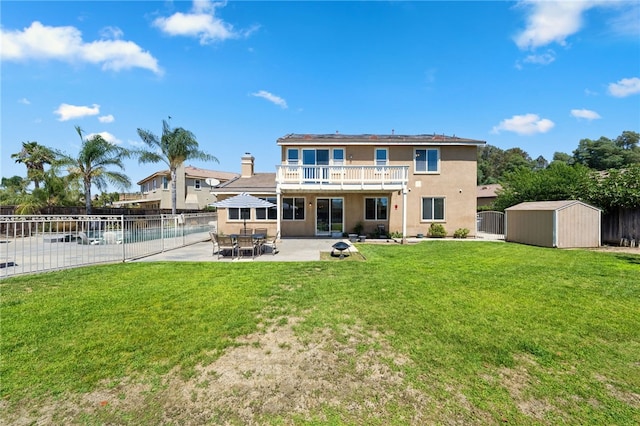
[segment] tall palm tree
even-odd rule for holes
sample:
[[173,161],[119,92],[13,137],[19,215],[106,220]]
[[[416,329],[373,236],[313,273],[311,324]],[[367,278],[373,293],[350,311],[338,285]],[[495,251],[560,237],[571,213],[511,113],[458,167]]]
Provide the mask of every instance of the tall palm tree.
[[169,166],[171,186],[172,214],[176,214],[177,197],[176,184],[176,171],[187,159],[196,159],[206,161],[213,161],[218,162],[217,158],[200,150],[195,135],[191,132],[180,127],[172,129],[167,121],[163,120],[163,129],[161,138],[146,130],[138,129],[137,132],[143,142],[147,144],[153,151],[142,151],[138,152],[140,163],[154,163],[163,162]]
[[131,155],[130,151],[115,145],[103,139],[100,135],[96,135],[89,139],[84,139],[82,129],[77,125],[75,128],[82,142],[81,148],[77,157],[72,157],[66,154],[58,152],[60,166],[66,166],[69,174],[69,178],[82,181],[84,192],[86,211],[88,215],[92,213],[91,196],[91,188],[93,183],[100,191],[106,189],[108,182],[123,189],[128,188],[131,184],[129,177],[123,173],[107,170],[111,165],[124,170],[123,160]]
[[31,142],[22,142],[22,148],[20,152],[11,155],[11,158],[15,159],[15,162],[25,164],[27,169],[27,178],[33,181],[35,189],[40,188],[40,183],[44,178],[44,165],[46,164],[51,165],[55,160],[55,155],[54,151],[33,141]]

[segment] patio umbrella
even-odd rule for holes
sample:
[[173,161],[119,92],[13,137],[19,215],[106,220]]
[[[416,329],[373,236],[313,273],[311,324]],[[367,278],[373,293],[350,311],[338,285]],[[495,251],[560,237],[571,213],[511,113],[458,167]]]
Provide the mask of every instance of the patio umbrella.
[[[268,208],[275,207],[277,205],[263,199],[258,198],[247,193],[242,193],[233,197],[209,204],[209,206],[213,206],[217,208],[237,208],[241,209],[246,208]],[[242,214],[242,210],[239,210],[244,220],[244,229],[246,233],[246,215]]]

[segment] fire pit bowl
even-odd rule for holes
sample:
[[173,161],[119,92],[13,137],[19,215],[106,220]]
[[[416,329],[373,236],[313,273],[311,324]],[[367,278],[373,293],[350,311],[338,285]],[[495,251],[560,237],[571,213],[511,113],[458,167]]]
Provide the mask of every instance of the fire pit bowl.
[[345,255],[345,250],[349,251],[350,245],[344,241],[340,241],[332,245],[333,250],[332,251],[332,255],[333,257],[335,250],[339,251],[340,255],[340,259],[343,259]]

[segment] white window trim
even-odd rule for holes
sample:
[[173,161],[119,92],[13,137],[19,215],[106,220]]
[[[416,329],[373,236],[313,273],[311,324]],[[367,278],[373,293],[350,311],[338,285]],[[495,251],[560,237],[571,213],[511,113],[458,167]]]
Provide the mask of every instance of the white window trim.
[[[414,173],[417,174],[433,174],[433,175],[441,173],[441,153],[440,148],[436,147],[431,148],[414,148],[414,161],[413,159],[414,167]],[[426,151],[433,150],[437,151],[437,167],[436,171],[427,171],[429,170],[422,171],[418,171],[416,166],[417,150],[422,150]],[[428,160],[426,163],[428,168]]]
[[[285,160],[287,165],[300,165],[301,163],[300,153],[300,149],[296,148],[287,148],[286,151],[286,160]],[[290,163],[289,160],[289,152],[292,151],[296,151],[298,155],[297,154],[297,159],[295,163]]]
[[303,219],[297,219],[294,211],[293,218],[289,219],[284,218],[284,199],[287,198],[292,198],[294,201],[294,205],[295,203],[295,199],[302,199],[303,201],[303,208],[307,209],[306,208],[306,197],[290,197],[286,196],[288,197],[283,197],[283,205],[281,206],[282,210],[281,215],[282,215],[281,220],[289,222],[289,221],[293,222],[294,221],[303,222],[307,220],[307,215],[306,211],[305,211]]
[[[341,166],[345,165],[346,159],[346,149],[343,147],[338,147],[336,148],[332,148],[331,153],[331,158],[330,160],[332,165]],[[337,150],[341,150],[343,154],[343,156],[342,160],[337,160],[340,162],[336,162],[335,157],[335,151]]]
[[[420,223],[441,223],[446,222],[447,210],[447,204],[445,196],[422,196],[420,199]],[[443,199],[443,219],[424,219],[424,212],[423,207],[424,205],[423,200],[429,198],[433,200],[438,199]]]
[[[264,222],[274,222],[278,219],[276,214],[276,218],[270,219],[268,216],[268,211],[271,209],[277,209],[277,207],[256,207],[254,212],[255,216],[255,221]],[[278,197],[258,197],[260,198],[273,203],[274,204],[276,204],[277,198]],[[266,218],[262,219],[258,217],[258,210],[260,209],[264,209],[266,214],[265,213]]]
[[[227,209],[227,222],[242,222],[246,221],[242,217],[241,210],[245,208],[231,207]],[[230,213],[232,209],[234,210],[238,210],[238,219],[231,219],[230,217]],[[252,221],[253,219],[252,220],[253,215],[251,213],[253,209],[249,208],[249,216],[246,220],[248,221]]]
[[194,188],[195,190],[199,190],[202,189],[202,183],[200,179],[194,179]]
[[[379,197],[365,197],[364,208],[363,216],[365,221],[370,222],[377,222],[384,221],[388,220],[390,212],[389,211],[389,197],[385,196],[381,196]],[[387,218],[382,219],[377,217],[378,215],[378,211],[376,207],[375,211],[375,214],[376,218],[372,219],[367,219],[366,214],[366,199],[371,199],[376,200],[384,198],[387,199]]]
[[378,166],[377,162],[378,162],[377,156],[377,152],[380,151],[384,151],[385,153],[385,164],[379,166],[381,167],[385,167],[389,165],[389,149],[387,148],[383,148],[377,147],[375,148],[374,149],[374,166]]

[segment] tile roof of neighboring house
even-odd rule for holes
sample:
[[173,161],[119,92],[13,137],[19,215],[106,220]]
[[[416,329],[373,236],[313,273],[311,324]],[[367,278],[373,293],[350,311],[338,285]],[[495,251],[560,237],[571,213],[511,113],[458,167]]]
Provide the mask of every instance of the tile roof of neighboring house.
[[370,134],[350,135],[337,133],[333,134],[292,134],[294,133],[283,136],[277,140],[277,145],[303,144],[307,143],[312,144],[316,144],[320,142],[324,144],[347,144],[352,145],[365,144],[369,145],[373,143],[395,145],[440,145],[444,144],[451,145],[482,145],[486,143],[485,141],[449,136],[441,134],[409,135],[402,135],[396,134],[386,135]]
[[276,173],[256,173],[250,177],[238,177],[220,185],[211,191],[217,194],[233,194],[245,192],[255,195],[262,194],[276,194]]
[[[235,178],[239,176],[239,174],[230,172],[219,171],[203,169],[191,166],[187,166],[183,169],[185,170],[185,176],[191,178],[214,178],[224,182]],[[155,177],[160,176],[166,176],[170,175],[170,169],[164,169],[156,172],[140,180],[137,184],[139,185]]]
[[477,188],[477,198],[486,198],[497,197],[496,191],[503,188],[500,184],[488,184],[486,185],[478,185]]

